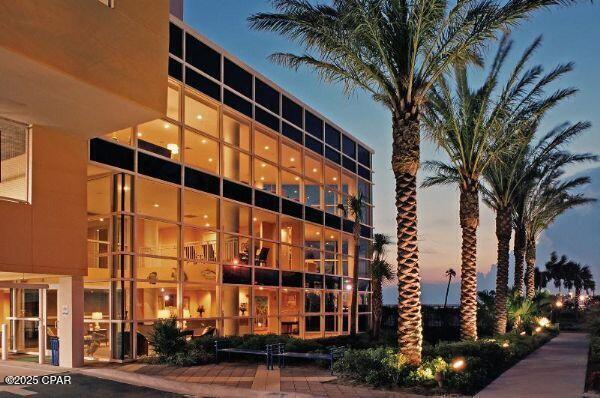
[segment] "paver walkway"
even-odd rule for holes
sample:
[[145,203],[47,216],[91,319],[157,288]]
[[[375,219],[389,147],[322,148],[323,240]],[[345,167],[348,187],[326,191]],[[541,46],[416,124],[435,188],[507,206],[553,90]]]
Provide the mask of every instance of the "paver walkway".
[[589,341],[588,334],[578,333],[562,333],[552,340],[508,370],[478,394],[477,398],[505,398],[522,397],[533,398],[537,397],[552,398],[579,398],[583,396],[584,390]]
[[[82,372],[89,375],[154,387],[150,382],[159,384],[172,383],[184,388],[190,388],[188,394],[195,395],[199,392],[194,389],[202,389],[203,396],[254,397],[280,397],[371,398],[391,397],[396,398],[422,398],[422,396],[401,392],[387,391],[361,386],[355,386],[337,382],[337,377],[331,375],[330,370],[310,365],[293,365],[280,369],[267,370],[265,365],[246,362],[227,362],[189,367],[177,367],[136,362],[129,364],[102,364],[88,365]],[[170,390],[183,394],[183,390]]]

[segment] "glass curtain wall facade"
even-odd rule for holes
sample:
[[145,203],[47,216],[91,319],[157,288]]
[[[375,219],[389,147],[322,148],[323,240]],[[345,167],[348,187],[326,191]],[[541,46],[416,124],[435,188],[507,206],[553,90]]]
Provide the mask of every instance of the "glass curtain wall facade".
[[[368,248],[372,235],[371,150],[221,50],[174,19],[171,28],[167,117],[122,130],[91,141],[88,189],[88,276],[86,280],[85,321],[110,348],[105,355],[114,359],[127,359],[148,354],[148,336],[154,322],[162,318],[177,317],[182,328],[192,335],[241,335],[251,333],[273,333],[312,338],[348,333],[352,263],[356,255],[359,259],[359,330],[369,330],[371,313],[371,288],[368,276]],[[351,220],[344,219],[337,205],[360,191],[366,202],[358,254],[355,251]]]

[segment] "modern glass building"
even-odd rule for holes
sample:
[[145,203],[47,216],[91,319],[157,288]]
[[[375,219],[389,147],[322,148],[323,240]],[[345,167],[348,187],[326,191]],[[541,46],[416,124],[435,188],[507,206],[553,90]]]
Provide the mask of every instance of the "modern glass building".
[[[88,322],[99,322],[101,329],[136,330],[137,342],[125,346],[138,349],[120,353],[124,358],[147,353],[147,343],[140,344],[157,319],[176,316],[184,329],[196,334],[241,335],[251,333],[278,333],[310,338],[348,333],[352,262],[355,255],[360,259],[359,331],[370,328],[370,284],[367,273],[367,248],[372,232],[371,150],[340,128],[175,18],[170,23],[169,87],[166,117],[91,139],[88,190],[88,273],[85,284],[87,296],[85,314]],[[343,218],[338,205],[360,190],[366,201],[359,253],[354,252],[351,221]]]
[[[81,287],[83,298],[83,353],[88,360],[129,360],[150,354],[148,339],[153,324],[159,319],[177,317],[180,327],[192,335],[284,334],[302,338],[314,338],[349,333],[349,306],[358,306],[358,331],[369,330],[371,318],[371,288],[368,273],[368,248],[372,235],[372,150],[343,129],[171,15],[168,32],[168,75],[165,79],[166,110],[154,120],[139,122],[87,141],[87,269]],[[13,351],[31,351],[39,348],[41,324],[47,335],[61,334],[56,322],[66,311],[61,302],[59,276],[27,274],[22,279],[31,284],[6,288],[7,308],[12,323]],[[365,205],[358,253],[352,234],[353,224],[337,206],[361,191]],[[352,263],[359,257],[359,302],[350,302]],[[17,307],[39,321],[27,324],[26,316],[16,317]]]

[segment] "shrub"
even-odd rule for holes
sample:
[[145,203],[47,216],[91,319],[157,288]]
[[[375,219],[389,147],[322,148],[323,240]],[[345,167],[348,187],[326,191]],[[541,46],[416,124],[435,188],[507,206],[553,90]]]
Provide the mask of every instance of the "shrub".
[[183,352],[186,345],[185,337],[180,329],[178,327],[175,317],[159,321],[154,324],[152,332],[150,334],[149,343],[153,346],[154,350],[158,356],[160,361]]
[[345,352],[344,356],[334,363],[334,371],[343,377],[351,380],[376,386],[390,386],[400,384],[414,368],[407,365],[404,358],[393,349],[380,347],[361,350],[356,350],[352,349]]
[[[447,391],[465,394],[474,394],[488,384],[516,362],[536,349],[551,338],[555,332],[550,329],[549,333],[529,335],[508,334],[497,339],[450,343],[446,342],[426,347],[423,351],[423,360],[420,366],[416,367],[406,364],[401,356],[392,348],[355,349],[347,351],[343,358],[336,362],[333,369],[341,376],[362,383],[378,386],[391,386],[437,388],[439,381]],[[466,365],[458,369],[453,369],[452,362],[459,358],[463,359]]]

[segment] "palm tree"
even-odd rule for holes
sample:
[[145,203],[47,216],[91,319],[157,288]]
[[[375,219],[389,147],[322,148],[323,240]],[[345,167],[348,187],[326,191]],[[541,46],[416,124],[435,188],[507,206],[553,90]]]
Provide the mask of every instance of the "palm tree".
[[[515,196],[521,184],[534,178],[540,163],[546,161],[551,154],[550,148],[538,145],[532,147],[530,143],[535,134],[537,125],[544,115],[561,101],[573,95],[577,90],[571,88],[554,91],[549,95],[545,96],[545,88],[568,72],[572,70],[572,63],[560,65],[544,75],[540,64],[524,70],[526,64],[540,45],[542,38],[538,38],[525,51],[509,77],[505,89],[506,95],[502,95],[499,103],[504,109],[505,115],[511,115],[504,121],[498,120],[498,124],[489,128],[509,129],[514,140],[507,150],[500,151],[483,171],[484,183],[482,191],[484,201],[496,214],[497,258],[496,302],[494,313],[495,325],[494,330],[496,334],[502,334],[506,332],[507,318],[506,305],[507,301],[510,242],[512,230],[512,208]],[[507,51],[510,47],[508,42]]]
[[540,293],[541,289],[546,288],[547,285],[550,280],[552,280],[552,276],[551,275],[548,271],[544,270],[543,271],[536,267],[534,271],[534,280],[535,290]]
[[[531,298],[535,295],[534,274],[536,255],[536,244],[541,233],[553,223],[555,219],[569,209],[595,201],[595,199],[587,197],[580,193],[576,194],[571,192],[591,182],[588,176],[568,179],[562,179],[564,171],[560,168],[556,168],[554,162],[545,169],[542,177],[533,185],[525,197],[521,199],[525,201],[524,210],[524,221],[527,239],[526,250],[526,297]],[[565,155],[556,158],[573,157],[594,159],[597,157],[590,155]],[[564,164],[562,159],[559,163]],[[582,128],[587,129],[588,125]]]
[[590,295],[589,291],[595,291],[595,282],[589,266],[583,266],[581,275],[582,281],[582,287],[585,291],[587,295]]
[[[527,49],[509,74],[505,84],[501,84],[500,74],[513,43],[505,35],[500,44],[487,76],[480,88],[470,88],[467,68],[457,67],[454,74],[456,83],[454,93],[445,77],[440,79],[431,91],[428,105],[424,117],[425,126],[430,136],[448,155],[451,162],[431,161],[424,164],[433,174],[424,180],[424,187],[439,184],[457,184],[460,191],[460,223],[462,230],[461,298],[461,335],[463,339],[476,339],[476,265],[477,229],[479,222],[479,197],[481,178],[486,175],[490,181],[486,202],[497,211],[497,234],[499,239],[498,284],[496,295],[498,302],[497,333],[504,333],[506,326],[506,300],[508,276],[508,257],[511,228],[511,203],[514,186],[523,177],[514,168],[514,161],[525,153],[524,149],[531,138],[532,129],[546,111],[571,94],[574,90],[559,90],[548,96],[543,95],[545,87],[571,69],[571,64],[563,65],[544,75],[540,66],[525,69],[526,64],[540,43],[539,38]],[[514,177],[515,181],[506,183]]]
[[352,272],[352,291],[350,317],[350,335],[353,336],[356,334],[357,322],[358,290],[359,252],[360,240],[360,229],[363,218],[363,208],[364,204],[362,192],[357,193],[359,194],[349,196],[346,204],[338,204],[338,207],[342,212],[345,218],[352,217],[353,219],[353,239],[355,244]]
[[342,84],[348,94],[358,88],[370,94],[374,100],[389,108],[392,124],[392,164],[396,185],[398,286],[398,346],[409,362],[419,363],[421,359],[422,329],[420,299],[420,277],[418,260],[416,179],[420,161],[420,117],[432,85],[455,64],[479,63],[486,44],[501,30],[507,30],[525,19],[536,10],[550,6],[572,4],[576,0],[481,0],[450,2],[443,0],[334,0],[330,4],[314,4],[307,0],[273,0],[275,11],[255,14],[249,18],[251,28],[276,32],[297,42],[304,50],[303,54],[279,53],[271,55],[274,61],[294,69],[307,66],[317,71],[324,81]]
[[385,247],[391,243],[390,239],[387,235],[376,233],[372,245],[373,258],[370,267],[372,286],[372,306],[373,328],[373,338],[379,338],[381,324],[382,308],[382,289],[384,281],[392,280],[394,276],[393,267],[386,261],[386,252]]
[[448,279],[447,287],[445,295],[444,308],[448,307],[447,306],[447,302],[451,281],[453,277],[456,277],[456,272],[454,269],[450,268],[449,269],[445,271],[445,275],[449,278]]
[[568,261],[565,255],[561,255],[560,260],[555,252],[552,252],[549,261],[545,263],[545,271],[553,282],[554,286],[559,289],[560,293],[562,290],[562,283],[564,279],[565,273],[565,267]]

